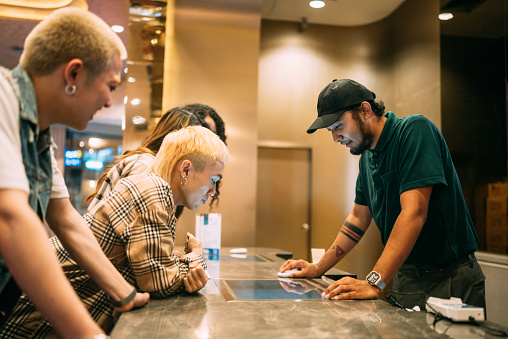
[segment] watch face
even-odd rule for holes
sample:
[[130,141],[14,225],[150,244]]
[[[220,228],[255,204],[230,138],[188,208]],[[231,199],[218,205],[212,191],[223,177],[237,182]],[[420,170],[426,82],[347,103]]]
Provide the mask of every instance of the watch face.
[[381,277],[377,272],[370,272],[366,279],[370,284],[375,285],[377,282]]

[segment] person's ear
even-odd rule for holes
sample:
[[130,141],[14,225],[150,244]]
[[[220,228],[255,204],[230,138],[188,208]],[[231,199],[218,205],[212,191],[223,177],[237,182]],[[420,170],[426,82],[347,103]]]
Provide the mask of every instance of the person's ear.
[[186,159],[184,160],[183,160],[180,167],[181,175],[183,177],[188,177],[190,172],[192,168],[192,163],[190,160]]
[[368,119],[372,112],[372,108],[369,102],[365,101],[363,101],[360,106],[360,108],[361,114],[364,119]]
[[64,77],[65,85],[71,87],[76,85],[77,79],[83,73],[84,67],[83,61],[81,59],[75,58],[68,62],[64,69]]

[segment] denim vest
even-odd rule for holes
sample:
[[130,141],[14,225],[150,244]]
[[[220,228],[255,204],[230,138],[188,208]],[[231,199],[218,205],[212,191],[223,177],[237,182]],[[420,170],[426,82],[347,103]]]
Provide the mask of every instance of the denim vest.
[[29,204],[42,220],[44,220],[51,193],[52,183],[52,173],[51,152],[52,140],[49,128],[40,132],[38,128],[38,118],[36,102],[36,93],[30,78],[26,72],[19,66],[12,71],[13,79],[16,81],[19,88],[18,99],[20,106],[20,132],[23,162],[30,187]]
[[[39,133],[38,124],[38,119],[36,97],[36,93],[29,75],[19,66],[10,72],[5,69],[0,69],[0,76],[5,76],[11,83],[13,90],[17,97],[20,111],[20,133],[22,157],[25,170],[28,179],[30,191],[29,196],[29,203],[31,207],[37,214],[41,220],[44,220],[51,193],[52,183],[52,174],[51,151],[52,140],[49,128]],[[9,279],[10,274],[5,266],[2,258],[0,256],[0,292]]]

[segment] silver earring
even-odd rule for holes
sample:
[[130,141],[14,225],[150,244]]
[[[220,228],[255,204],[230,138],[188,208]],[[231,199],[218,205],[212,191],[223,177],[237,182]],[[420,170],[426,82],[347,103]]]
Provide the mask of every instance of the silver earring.
[[74,95],[76,91],[76,85],[74,85],[71,87],[68,85],[66,85],[65,90],[65,94],[66,94],[70,96]]
[[182,186],[186,186],[188,184],[188,180],[187,177],[182,177],[181,180],[181,184]]

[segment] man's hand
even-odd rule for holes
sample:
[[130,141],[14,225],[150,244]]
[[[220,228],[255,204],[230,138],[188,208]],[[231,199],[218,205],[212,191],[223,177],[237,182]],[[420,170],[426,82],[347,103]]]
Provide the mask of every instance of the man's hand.
[[378,287],[370,285],[366,280],[359,280],[349,277],[346,277],[334,282],[323,291],[322,296],[323,298],[335,300],[342,300],[365,299],[376,299],[381,291]]
[[320,276],[320,275],[316,266],[304,260],[288,260],[280,267],[280,272],[284,272],[288,270],[294,269],[298,269],[301,271],[292,274],[291,278],[310,277],[316,277]]
[[187,240],[185,246],[185,253],[187,254],[194,251],[202,255],[202,241],[194,237],[191,233],[187,232]]
[[204,287],[208,281],[208,277],[202,266],[199,263],[195,262],[189,265],[189,272],[184,279],[185,290],[190,293],[196,292]]

